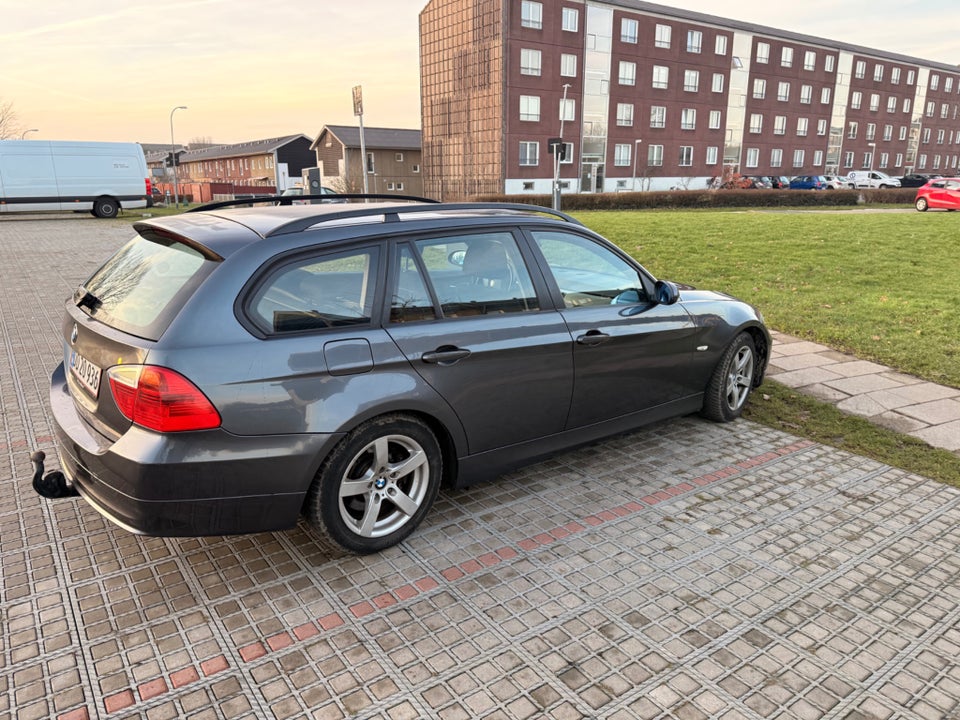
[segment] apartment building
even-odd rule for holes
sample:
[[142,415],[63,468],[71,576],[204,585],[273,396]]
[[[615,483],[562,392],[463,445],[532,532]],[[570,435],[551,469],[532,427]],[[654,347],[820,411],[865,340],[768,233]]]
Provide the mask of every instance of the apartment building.
[[340,192],[363,192],[365,172],[367,177],[367,188],[370,193],[381,194],[393,193],[419,196],[423,194],[421,147],[421,134],[419,130],[391,128],[365,128],[362,144],[359,126],[325,125],[309,148],[316,153],[316,165],[319,169],[319,183]]
[[[550,193],[556,175],[564,192],[599,192],[707,187],[713,178],[732,172],[755,175],[841,174],[857,169],[879,169],[894,175],[912,172],[957,172],[960,155],[960,67],[637,0],[430,0],[420,15],[422,132],[425,193],[446,200],[488,193]],[[551,153],[553,145],[564,148],[559,163]]]

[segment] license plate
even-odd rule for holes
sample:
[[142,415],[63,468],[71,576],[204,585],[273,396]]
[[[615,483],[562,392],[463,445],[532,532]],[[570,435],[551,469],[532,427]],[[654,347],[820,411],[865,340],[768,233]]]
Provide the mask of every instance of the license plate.
[[70,371],[76,380],[90,393],[92,397],[97,398],[101,376],[101,369],[93,363],[75,351],[71,351],[69,362]]

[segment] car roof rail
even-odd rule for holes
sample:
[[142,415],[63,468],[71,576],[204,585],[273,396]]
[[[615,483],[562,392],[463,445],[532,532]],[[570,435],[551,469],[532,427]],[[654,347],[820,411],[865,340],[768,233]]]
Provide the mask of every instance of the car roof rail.
[[[572,224],[584,226],[579,220],[565,213],[542,206],[523,203],[478,202],[444,203],[429,199],[425,204],[395,205],[386,207],[382,205],[365,207],[360,204],[349,210],[327,212],[302,218],[298,218],[282,224],[267,233],[265,237],[301,232],[314,226],[331,221],[381,215],[387,223],[400,222],[400,215],[410,215],[416,213],[460,212],[465,211],[504,211],[537,215],[548,215]],[[366,194],[355,197],[372,197]],[[397,196],[387,196],[393,199]]]
[[438,203],[439,201],[423,197],[391,194],[337,193],[330,193],[326,194],[296,195],[265,195],[206,203],[190,209],[185,212],[200,212],[230,207],[245,206],[256,203],[272,202],[276,205],[286,206],[306,200],[323,200],[329,203],[336,203],[341,200],[362,199],[396,200],[425,203]]

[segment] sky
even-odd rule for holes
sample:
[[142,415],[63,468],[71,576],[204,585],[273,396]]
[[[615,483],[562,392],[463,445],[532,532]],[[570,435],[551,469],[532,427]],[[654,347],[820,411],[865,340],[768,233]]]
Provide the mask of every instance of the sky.
[[[301,133],[314,138],[326,124],[355,124],[350,88],[363,87],[365,127],[420,127],[418,56],[418,15],[427,0],[172,0],[165,2],[82,0],[0,0],[0,105],[11,103],[21,130],[34,129],[28,139],[123,141],[169,144],[171,110],[185,105],[172,116],[177,144],[201,139],[218,143],[233,143]],[[782,0],[676,0],[662,4],[951,64],[960,64],[960,2],[953,0]]]

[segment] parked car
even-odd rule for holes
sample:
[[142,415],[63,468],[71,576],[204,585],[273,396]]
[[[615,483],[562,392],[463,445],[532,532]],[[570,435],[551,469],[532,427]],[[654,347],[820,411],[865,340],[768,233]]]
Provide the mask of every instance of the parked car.
[[77,492],[104,516],[130,531],[157,536],[195,536],[270,531],[292,527],[302,512],[321,532],[353,553],[376,552],[403,540],[425,518],[442,482],[460,487],[607,435],[697,411],[713,421],[733,421],[764,376],[772,341],[758,310],[730,296],[657,279],[624,252],[565,214],[518,204],[369,203],[233,208],[226,201],[197,212],[136,222],[136,235],[67,299],[62,330],[63,360],[52,374],[50,397],[63,476],[37,469],[33,484],[50,497]]
[[802,190],[824,190],[828,189],[828,184],[825,176],[809,175],[801,175],[793,178],[789,184],[789,188],[793,190],[799,189]]
[[851,171],[847,176],[849,181],[853,184],[855,188],[878,189],[898,188],[901,185],[899,180],[879,171]]
[[825,175],[823,176],[826,181],[828,186],[827,189],[852,189],[854,186],[846,176]]
[[341,203],[346,202],[346,199],[339,197],[339,193],[337,193],[331,189],[321,185],[319,189],[316,193],[309,195],[305,195],[303,186],[295,186],[285,190],[281,193],[281,197],[287,197],[292,196],[305,198],[304,199],[291,201],[292,204],[310,204],[331,202],[336,203]]
[[790,184],[790,178],[786,176],[767,176],[772,188],[775,189],[788,189]]
[[945,209],[949,211],[954,211],[960,209],[960,178],[937,178],[929,181],[922,187],[918,189],[915,201],[915,206],[917,210],[922,212],[928,209]]
[[771,189],[772,185],[769,178],[764,176],[747,176],[744,179],[749,183],[745,186],[748,188],[757,189]]
[[941,175],[935,174],[918,174],[917,173],[904,175],[903,177],[899,178],[901,187],[921,187],[927,184],[930,180],[942,177]]

